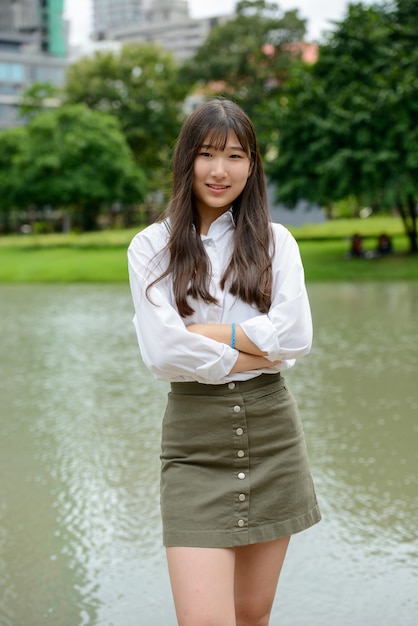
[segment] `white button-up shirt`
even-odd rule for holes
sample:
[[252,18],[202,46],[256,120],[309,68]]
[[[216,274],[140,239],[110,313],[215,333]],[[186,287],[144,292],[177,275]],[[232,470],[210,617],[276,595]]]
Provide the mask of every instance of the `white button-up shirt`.
[[[220,280],[229,261],[233,247],[234,224],[232,214],[228,211],[211,224],[208,234],[200,236],[212,267],[212,292],[217,298],[218,304],[207,304],[201,300],[189,299],[195,314],[186,318],[180,316],[176,306],[170,277],[165,278],[150,289],[148,298],[145,291],[149,283],[162,274],[168,263],[168,252],[159,254],[167,244],[169,233],[164,223],[156,223],[146,228],[134,237],[128,251],[129,276],[135,311],[134,322],[143,361],[156,377],[173,382],[185,382],[194,381],[210,384],[220,384],[235,380],[246,380],[264,373],[273,373],[293,367],[295,359],[310,352],[312,337],[311,314],[304,281],[304,272],[297,243],[288,230],[280,224],[272,224],[275,242],[275,251],[272,263],[273,273],[272,303],[268,314],[262,314],[255,306],[247,304],[220,287]],[[280,364],[263,369],[229,374],[238,357],[238,351],[229,346],[198,334],[187,332],[187,326],[196,323],[230,323],[238,323],[247,336],[272,362],[279,360]]]

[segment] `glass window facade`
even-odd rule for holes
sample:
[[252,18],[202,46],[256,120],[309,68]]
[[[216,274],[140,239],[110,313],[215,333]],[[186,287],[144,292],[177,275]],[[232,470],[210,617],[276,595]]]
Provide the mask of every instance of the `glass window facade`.
[[52,66],[48,66],[39,64],[30,66],[29,71],[29,76],[30,82],[40,82],[44,83],[46,82],[51,83],[55,85],[60,86],[64,84],[65,73],[63,68],[59,68]]
[[15,83],[23,83],[25,79],[25,69],[23,64],[16,63],[0,62],[0,81],[4,82]]
[[2,126],[8,126],[13,124],[17,118],[18,109],[17,106],[0,103],[0,122]]

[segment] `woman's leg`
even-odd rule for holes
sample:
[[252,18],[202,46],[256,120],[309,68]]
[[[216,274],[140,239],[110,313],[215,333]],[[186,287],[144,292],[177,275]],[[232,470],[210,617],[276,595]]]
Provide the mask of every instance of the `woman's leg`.
[[236,626],[234,600],[234,586],[235,552],[231,549],[176,547],[171,547],[166,550],[170,578],[179,626]]
[[290,537],[286,537],[273,541],[245,546],[236,548],[235,591],[236,626],[268,626],[271,611],[282,566],[284,561]]

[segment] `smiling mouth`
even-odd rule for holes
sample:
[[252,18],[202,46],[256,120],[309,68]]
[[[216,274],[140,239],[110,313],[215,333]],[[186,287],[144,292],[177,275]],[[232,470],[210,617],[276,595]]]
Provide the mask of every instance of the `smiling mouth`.
[[207,184],[207,186],[211,189],[221,191],[221,190],[225,190],[229,188],[229,186],[225,185],[215,185]]

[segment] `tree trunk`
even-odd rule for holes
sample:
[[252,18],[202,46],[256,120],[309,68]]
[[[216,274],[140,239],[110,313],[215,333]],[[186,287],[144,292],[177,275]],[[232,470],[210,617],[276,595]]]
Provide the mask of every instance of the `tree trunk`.
[[9,234],[11,231],[11,213],[10,209],[4,209],[1,213],[2,217],[1,221],[0,232],[4,234]]
[[409,240],[409,253],[414,254],[418,253],[417,230],[417,208],[415,198],[411,195],[409,195],[406,200],[405,205],[399,198],[398,203],[398,207],[404,226],[406,234]]
[[418,252],[417,237],[417,205],[415,199],[412,195],[409,195],[407,200],[409,213],[410,229],[410,252],[414,254]]
[[99,212],[99,207],[93,204],[94,203],[90,203],[83,206],[81,210],[81,222],[82,230],[85,232],[93,231],[97,229],[97,216]]

